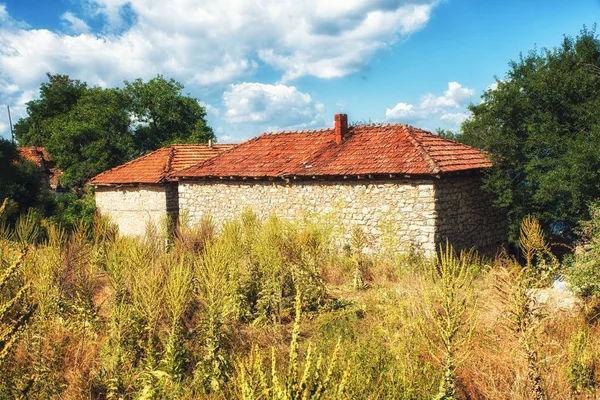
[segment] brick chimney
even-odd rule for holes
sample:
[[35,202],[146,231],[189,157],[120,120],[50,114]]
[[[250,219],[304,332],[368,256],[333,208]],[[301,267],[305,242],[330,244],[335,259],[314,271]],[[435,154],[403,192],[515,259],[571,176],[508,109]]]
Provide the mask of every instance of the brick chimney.
[[341,144],[344,138],[347,134],[348,128],[347,114],[335,114],[335,126],[334,130],[335,134],[335,140],[337,144]]

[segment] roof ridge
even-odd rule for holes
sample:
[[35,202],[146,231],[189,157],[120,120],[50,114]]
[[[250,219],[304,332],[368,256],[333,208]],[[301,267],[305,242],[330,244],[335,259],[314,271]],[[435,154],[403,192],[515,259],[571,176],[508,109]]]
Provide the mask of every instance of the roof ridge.
[[441,171],[439,164],[433,159],[425,149],[421,142],[417,138],[413,136],[411,129],[407,129],[407,125],[403,125],[403,130],[407,135],[412,144],[413,144],[424,159],[430,166],[432,169],[432,173],[436,174]]
[[[267,135],[292,134],[313,134],[326,133],[334,130],[333,126],[328,128],[311,129],[301,130],[286,130],[265,132],[258,136]],[[424,132],[428,132],[419,128],[403,123],[388,123],[386,124],[364,125],[356,125],[348,126],[348,131],[358,128],[365,128],[369,129],[378,128],[386,128],[395,127],[410,128],[419,129]]]
[[162,179],[165,179],[170,172],[173,159],[175,156],[176,148],[173,146],[169,146],[170,150],[168,157],[163,170],[163,175]]
[[315,129],[288,131],[285,130],[279,131],[263,132],[260,136],[264,135],[268,135],[293,134],[310,134],[325,133],[329,131],[331,131],[335,128],[321,128],[319,129]]
[[[175,143],[170,145],[166,147],[184,147],[201,146],[210,148],[210,146],[206,143]],[[223,146],[236,145],[232,143],[230,143],[213,143],[212,147],[217,146]]]

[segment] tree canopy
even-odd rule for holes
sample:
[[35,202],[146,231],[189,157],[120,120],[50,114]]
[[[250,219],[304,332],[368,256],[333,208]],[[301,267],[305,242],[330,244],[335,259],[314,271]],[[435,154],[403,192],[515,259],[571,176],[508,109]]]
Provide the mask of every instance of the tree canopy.
[[7,198],[18,202],[19,209],[24,210],[39,205],[43,194],[41,170],[37,165],[27,160],[21,158],[14,144],[4,139],[0,138],[0,204]]
[[26,103],[28,116],[19,120],[14,127],[14,133],[16,138],[22,146],[45,146],[52,135],[52,131],[50,128],[53,118],[68,113],[71,109],[84,94],[88,89],[86,83],[71,79],[66,75],[54,75],[47,73],[48,82],[42,83],[40,87],[40,98]]
[[210,139],[214,139],[213,131],[206,123],[206,112],[196,99],[181,94],[184,86],[172,79],[167,81],[161,75],[145,83],[140,79],[130,82],[125,82],[124,92],[129,100],[129,110],[136,119],[136,123],[133,129],[135,146],[138,151],[145,152],[173,143],[193,143],[206,142]]
[[160,75],[145,83],[140,79],[126,83],[124,89],[90,87],[84,82],[72,79],[68,76],[47,74],[48,82],[40,84],[40,98],[27,103],[27,116],[15,123],[15,136],[21,146],[45,146],[62,172],[61,183],[70,186],[80,187],[90,178],[103,171],[171,143],[201,143],[215,138],[213,131],[206,123],[206,112],[197,99],[181,94],[184,86],[172,79],[167,80]]
[[600,43],[595,33],[584,28],[577,38],[565,37],[561,46],[554,49],[533,50],[518,60],[510,62],[510,69],[504,79],[497,79],[497,88],[488,89],[482,96],[483,103],[469,106],[473,116],[462,125],[460,140],[489,152],[496,165],[484,176],[484,188],[496,196],[496,206],[507,209],[510,222],[510,239],[516,242],[520,220],[529,214],[538,218],[555,238],[571,241],[574,229],[580,220],[588,218],[588,204],[600,196],[600,74]]
[[127,100],[121,91],[114,89],[91,88],[87,90],[77,103],[69,112],[59,115],[52,119],[49,128],[53,133],[45,145],[47,149],[55,161],[57,166],[64,171],[60,181],[67,186],[82,187],[87,180],[97,174],[132,158],[134,154],[133,140],[128,131],[130,119],[125,107]]

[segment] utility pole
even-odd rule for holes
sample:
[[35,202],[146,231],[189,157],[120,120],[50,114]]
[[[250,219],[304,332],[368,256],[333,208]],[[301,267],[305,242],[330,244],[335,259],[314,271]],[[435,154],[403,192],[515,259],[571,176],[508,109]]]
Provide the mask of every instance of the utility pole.
[[10,110],[10,107],[11,106],[7,105],[8,114],[10,130],[11,134],[12,141],[13,145],[15,143],[15,139],[14,135],[12,122]]

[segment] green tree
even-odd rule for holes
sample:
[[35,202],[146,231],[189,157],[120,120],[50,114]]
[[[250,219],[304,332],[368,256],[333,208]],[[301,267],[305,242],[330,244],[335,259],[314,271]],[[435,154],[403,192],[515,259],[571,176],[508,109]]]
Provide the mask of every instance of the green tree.
[[53,74],[47,73],[48,82],[42,83],[40,87],[40,98],[26,103],[28,116],[19,120],[14,127],[15,136],[21,146],[45,146],[52,134],[51,125],[53,118],[69,112],[88,89],[86,83],[71,79],[68,75]]
[[457,140],[460,138],[460,134],[457,132],[449,129],[437,128],[435,132],[435,133],[441,137],[452,140]]
[[27,160],[21,158],[15,145],[8,141],[0,138],[0,199],[7,198],[17,202],[22,210],[39,205],[44,193],[42,185],[42,177],[40,168],[35,164]]
[[74,107],[68,112],[53,118],[49,127],[52,132],[46,147],[56,162],[57,167],[64,171],[60,181],[68,186],[81,187],[88,180],[97,174],[131,159],[133,154],[133,141],[129,131],[130,118],[126,110],[127,99],[120,90],[95,87],[87,90]]
[[206,123],[206,112],[197,99],[181,94],[184,86],[172,79],[166,80],[160,75],[145,83],[140,79],[125,83],[125,89],[90,87],[85,83],[65,75],[54,75],[47,73],[48,81],[40,85],[40,98],[27,103],[28,116],[19,120],[15,126],[15,134],[21,146],[45,146],[60,169],[65,173],[61,177],[61,183],[73,187],[80,187],[90,178],[103,171],[163,146],[173,143],[201,143],[215,138],[212,130]]
[[206,123],[206,111],[199,103],[197,99],[181,94],[184,86],[172,79],[166,80],[162,75],[158,76],[145,83],[140,79],[130,82],[126,81],[124,90],[130,101],[130,111],[137,121],[134,128],[134,134],[136,149],[142,154],[172,143],[194,143],[205,142],[215,138],[213,131]]
[[484,176],[484,188],[496,196],[495,206],[507,209],[510,222],[510,239],[515,243],[518,239],[520,221],[528,214],[540,220],[546,231],[557,238],[569,241],[573,238],[572,232],[579,221],[588,217],[588,203],[600,196],[600,75],[594,73],[600,65],[600,44],[594,29],[590,31],[584,28],[577,38],[565,37],[561,46],[552,50],[532,51],[518,61],[510,61],[510,69],[504,80],[497,80],[497,88],[485,91],[482,104],[469,106],[473,118],[463,123],[460,140],[489,152],[495,164]]

